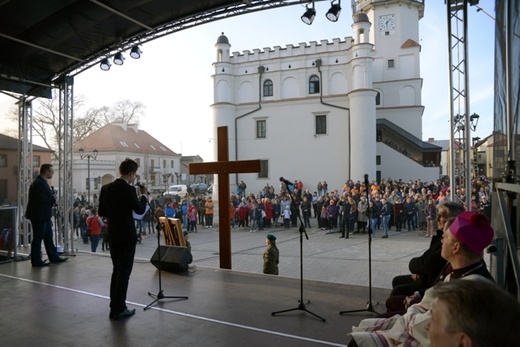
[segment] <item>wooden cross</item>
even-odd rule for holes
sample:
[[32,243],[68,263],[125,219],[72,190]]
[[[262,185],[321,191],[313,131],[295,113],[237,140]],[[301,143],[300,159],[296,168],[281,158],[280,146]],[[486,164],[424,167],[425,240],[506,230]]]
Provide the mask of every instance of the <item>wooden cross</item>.
[[219,217],[219,242],[220,268],[227,269],[231,269],[231,237],[230,210],[230,184],[229,173],[251,173],[260,172],[261,164],[261,160],[251,160],[229,161],[229,148],[227,126],[217,127],[217,151],[218,155],[217,162],[199,163],[190,163],[189,168],[190,174],[218,174],[218,195]]

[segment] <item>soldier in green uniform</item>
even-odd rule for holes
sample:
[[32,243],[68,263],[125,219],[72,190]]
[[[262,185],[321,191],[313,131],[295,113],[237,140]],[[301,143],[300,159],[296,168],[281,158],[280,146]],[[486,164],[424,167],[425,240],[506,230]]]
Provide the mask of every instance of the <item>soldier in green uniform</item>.
[[263,264],[263,274],[269,274],[278,275],[279,251],[276,245],[276,237],[269,233],[266,237],[266,241],[267,247],[263,254],[264,263]]

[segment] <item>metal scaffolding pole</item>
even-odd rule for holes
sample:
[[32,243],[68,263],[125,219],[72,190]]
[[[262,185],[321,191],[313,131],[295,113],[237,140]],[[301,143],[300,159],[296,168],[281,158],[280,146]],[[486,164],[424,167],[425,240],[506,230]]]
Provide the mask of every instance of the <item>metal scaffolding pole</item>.
[[57,224],[55,227],[57,245],[63,245],[63,252],[74,252],[73,243],[74,226],[73,219],[73,186],[72,184],[73,170],[73,77],[66,76],[60,81],[59,88],[59,126],[58,139],[59,149],[58,153],[59,179],[59,195],[57,211],[57,216],[62,218],[56,218]]
[[19,97],[18,108],[18,121],[19,143],[18,147],[19,171],[18,194],[17,211],[18,217],[17,219],[19,224],[18,229],[18,237],[16,241],[16,246],[28,247],[30,244],[31,233],[29,221],[24,216],[24,212],[28,202],[28,192],[33,179],[33,156],[32,133],[32,103],[28,100],[26,95]]
[[[450,125],[451,129],[450,136],[450,178],[451,182],[450,197],[452,201],[458,201],[464,203],[468,209],[471,205],[471,134],[469,88],[468,49],[468,0],[449,0],[447,4],[450,78]],[[465,198],[462,202],[456,194],[456,177],[458,177],[458,188],[465,188]]]

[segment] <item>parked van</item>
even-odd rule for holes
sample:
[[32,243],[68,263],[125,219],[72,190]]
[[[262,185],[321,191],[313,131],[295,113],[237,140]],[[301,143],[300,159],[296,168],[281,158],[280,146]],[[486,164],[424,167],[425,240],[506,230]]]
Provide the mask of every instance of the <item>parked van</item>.
[[179,185],[173,185],[169,187],[167,191],[163,193],[163,196],[170,195],[177,195],[183,199],[188,192],[188,190],[187,185],[181,185],[183,184]]

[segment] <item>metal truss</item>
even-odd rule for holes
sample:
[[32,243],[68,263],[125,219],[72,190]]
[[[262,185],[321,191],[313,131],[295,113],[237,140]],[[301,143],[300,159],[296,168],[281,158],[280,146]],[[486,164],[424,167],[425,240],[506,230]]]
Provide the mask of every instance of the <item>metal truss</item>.
[[[28,101],[26,96],[20,96],[18,104],[18,130],[19,134],[18,157],[19,163],[18,167],[19,171],[18,194],[17,222],[19,233],[19,237],[16,242],[16,246],[28,247],[32,238],[30,223],[24,216],[25,208],[28,202],[28,196],[29,188],[33,179],[33,174],[34,170],[33,165],[32,125],[32,102]],[[15,257],[17,248],[15,247]]]
[[[468,61],[468,0],[449,0],[447,4],[448,22],[449,59],[450,73],[449,79],[450,89],[450,158],[451,162],[450,169],[450,176],[451,184],[450,197],[452,201],[458,201],[460,200],[456,194],[456,179],[458,176],[458,188],[465,188],[465,198],[462,202],[469,208],[471,205],[471,154],[470,150],[471,142],[469,86]],[[460,156],[456,162],[456,156],[457,152]]]
[[56,216],[55,235],[56,245],[62,245],[64,251],[73,251],[73,236],[74,232],[73,213],[73,186],[72,182],[73,172],[73,78],[68,76],[60,80],[59,89],[59,121],[58,144],[59,187],[58,204],[56,211]]

